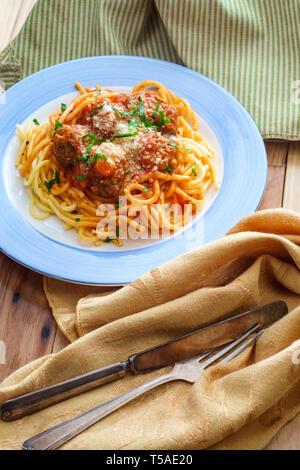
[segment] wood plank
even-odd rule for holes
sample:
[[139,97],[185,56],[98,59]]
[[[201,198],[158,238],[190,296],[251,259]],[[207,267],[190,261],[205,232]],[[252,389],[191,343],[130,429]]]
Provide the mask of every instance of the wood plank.
[[268,173],[267,182],[263,197],[258,210],[270,209],[280,207],[282,206],[283,193],[284,189],[285,169],[288,147],[287,143],[273,143],[268,142],[266,145],[268,160]]
[[16,263],[3,254],[0,254],[0,296],[1,300],[0,323],[0,340],[4,341],[6,348],[6,364],[0,364],[0,381],[16,369],[41,356],[51,352],[57,327],[53,318],[44,293],[42,283],[42,276]]
[[287,161],[286,175],[285,182],[283,202],[283,207],[287,209],[293,210],[300,213],[300,147],[300,142],[294,142],[290,143]]
[[288,151],[288,145],[290,145],[286,142],[273,142],[267,141],[269,142],[265,142],[266,151],[267,151],[268,160],[268,164],[274,166],[286,166],[287,155]]
[[278,166],[268,166],[268,173],[267,182],[264,194],[261,202],[259,206],[258,210],[262,210],[275,208],[282,207],[282,201],[284,188],[285,168]]
[[[283,190],[283,197],[282,206],[287,209],[295,210],[300,212],[300,190],[299,186],[300,174],[300,142],[289,144],[285,161],[286,167]],[[300,413],[295,418],[284,426],[273,438],[266,448],[268,450],[277,450],[281,449],[290,450],[300,450]],[[279,150],[274,148],[270,151],[273,153],[273,157],[272,163],[282,164],[283,162],[281,155],[276,154]],[[271,198],[277,198],[273,191],[276,191],[276,176],[271,177],[270,185],[275,185],[269,188],[273,195]],[[278,181],[278,173],[277,175],[277,184],[281,184],[282,176],[280,176],[280,181]],[[279,166],[275,168],[280,170],[283,168]],[[281,186],[278,192],[279,194],[281,191]]]
[[282,449],[287,450],[300,450],[300,412],[293,420],[288,423],[282,428],[280,430],[274,437],[267,446],[266,450],[278,450]]

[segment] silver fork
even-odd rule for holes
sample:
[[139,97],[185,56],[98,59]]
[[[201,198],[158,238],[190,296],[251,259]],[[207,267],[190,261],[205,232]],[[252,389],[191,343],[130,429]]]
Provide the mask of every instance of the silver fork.
[[[175,363],[171,371],[148,382],[92,409],[78,416],[51,428],[25,441],[23,445],[23,450],[52,450],[57,448],[84,430],[135,398],[160,385],[170,381],[181,380],[193,383],[200,377],[207,367],[218,361],[218,364],[228,362],[240,353],[256,340],[258,336],[262,334],[263,330],[259,331],[260,325],[256,324],[244,334],[234,341],[225,346],[220,348],[216,353],[209,352],[193,358]],[[247,338],[256,332],[256,334],[246,341]]]

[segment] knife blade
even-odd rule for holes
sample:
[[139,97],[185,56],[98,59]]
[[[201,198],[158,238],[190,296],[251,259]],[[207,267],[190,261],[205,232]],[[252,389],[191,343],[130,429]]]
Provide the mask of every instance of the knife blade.
[[213,324],[209,324],[195,331],[132,355],[124,362],[118,362],[89,372],[9,400],[3,403],[0,409],[0,416],[2,420],[11,421],[49,406],[76,395],[123,377],[129,371],[135,374],[144,373],[167,366],[215,348],[233,340],[248,330],[254,323],[259,322],[263,330],[278,320],[288,313],[287,305],[282,301],[275,301],[226,319]]

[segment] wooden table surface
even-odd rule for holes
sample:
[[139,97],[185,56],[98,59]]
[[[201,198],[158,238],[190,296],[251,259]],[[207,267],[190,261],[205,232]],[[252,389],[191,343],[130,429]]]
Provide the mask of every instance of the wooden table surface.
[[[42,276],[16,263],[4,255],[0,253],[0,296],[1,300],[0,325],[0,339],[6,342],[6,364],[0,364],[0,381],[12,372],[30,361],[48,353],[59,351],[68,344],[53,319],[42,288]],[[282,207],[300,212],[300,142],[295,143],[281,142],[274,143],[266,142],[266,146],[268,157],[268,177],[267,186],[262,200],[259,209]],[[0,0],[0,52],[20,29],[36,0]],[[284,427],[280,431],[268,445],[268,449],[295,449],[300,450],[300,413],[298,416]]]

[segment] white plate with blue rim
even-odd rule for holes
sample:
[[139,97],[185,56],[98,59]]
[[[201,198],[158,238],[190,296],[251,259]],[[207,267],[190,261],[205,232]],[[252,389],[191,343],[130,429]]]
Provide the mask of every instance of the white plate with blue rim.
[[[40,71],[19,82],[8,90],[0,101],[0,198],[0,249],[10,257],[25,266],[46,275],[70,282],[94,285],[122,285],[132,282],[146,272],[176,257],[222,236],[239,220],[257,209],[265,187],[267,174],[267,159],[263,140],[251,116],[234,97],[217,84],[200,74],[182,66],[156,59],[126,56],[99,56],[75,60],[56,65]],[[54,215],[43,221],[32,218],[29,212],[29,194],[14,163],[21,144],[15,132],[15,124],[23,124],[35,118],[40,122],[46,122],[50,114],[63,103],[68,103],[79,94],[73,89],[76,80],[86,86],[92,87],[96,84],[119,91],[130,91],[133,86],[143,80],[154,80],[162,83],[176,94],[188,100],[199,119],[199,132],[215,151],[216,165],[220,186],[218,190],[211,187],[206,195],[205,206],[181,231],[162,239],[150,239],[126,240],[122,248],[111,244],[102,244],[98,247],[85,244],[79,240],[75,230],[65,231],[62,223]]]

